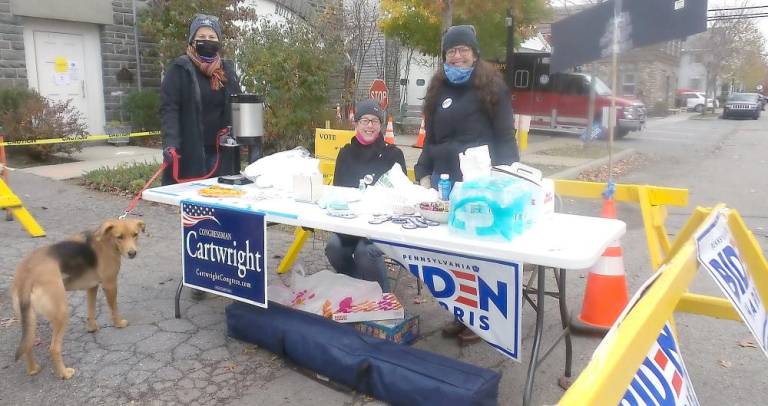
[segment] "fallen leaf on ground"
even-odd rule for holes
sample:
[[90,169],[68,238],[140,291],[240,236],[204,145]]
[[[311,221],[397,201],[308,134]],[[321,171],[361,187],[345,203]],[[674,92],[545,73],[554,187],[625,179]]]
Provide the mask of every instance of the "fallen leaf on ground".
[[14,317],[9,317],[11,318],[6,318],[0,319],[0,327],[5,328],[9,327],[19,321]]
[[757,348],[757,345],[750,339],[744,339],[739,342],[739,346],[744,347],[753,348]]
[[413,303],[416,304],[420,304],[425,303],[425,300],[421,298],[418,297],[414,299]]
[[[640,166],[646,163],[647,159],[643,154],[635,153],[628,157],[614,162],[611,172],[613,178],[619,177],[627,173],[631,170]],[[596,182],[607,182],[609,173],[607,165],[601,165],[599,167],[582,171],[578,176],[578,180]]]
[[720,366],[724,367],[725,368],[729,368],[733,365],[731,361],[724,360],[720,360],[719,362]]

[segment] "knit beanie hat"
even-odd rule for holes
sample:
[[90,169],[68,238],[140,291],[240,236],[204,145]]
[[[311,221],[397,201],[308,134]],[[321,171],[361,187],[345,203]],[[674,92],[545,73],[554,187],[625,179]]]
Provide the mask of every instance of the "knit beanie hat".
[[446,52],[451,48],[462,45],[470,47],[474,52],[476,56],[479,56],[479,44],[477,39],[475,27],[471,25],[450,26],[443,36],[442,43],[442,56],[444,61],[446,58]]
[[356,106],[354,119],[355,117],[355,121],[360,120],[364,115],[368,114],[376,116],[383,123],[386,118],[386,112],[381,107],[379,101],[370,99],[359,102]]
[[191,44],[198,29],[202,27],[208,27],[212,29],[217,35],[220,41],[222,40],[222,29],[219,21],[217,17],[209,15],[201,14],[197,14],[193,19],[190,25],[188,39],[188,43]]

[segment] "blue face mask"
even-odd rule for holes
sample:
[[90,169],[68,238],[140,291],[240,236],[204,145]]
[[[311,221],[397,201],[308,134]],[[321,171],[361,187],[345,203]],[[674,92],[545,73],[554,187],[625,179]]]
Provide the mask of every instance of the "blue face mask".
[[444,62],[444,70],[446,77],[451,83],[456,84],[461,84],[465,83],[469,80],[474,69],[474,66],[468,68],[456,67]]

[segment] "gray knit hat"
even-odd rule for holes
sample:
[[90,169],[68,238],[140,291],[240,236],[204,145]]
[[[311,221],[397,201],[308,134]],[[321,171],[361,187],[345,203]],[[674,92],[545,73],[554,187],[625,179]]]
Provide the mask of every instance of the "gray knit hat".
[[197,14],[193,19],[190,25],[188,37],[188,43],[191,44],[198,29],[202,27],[209,27],[214,30],[218,37],[221,42],[222,38],[222,30],[221,25],[217,17],[209,15],[201,14]]
[[379,101],[371,99],[367,99],[357,103],[355,111],[355,121],[360,120],[364,115],[369,114],[378,117],[381,122],[385,122],[386,118],[386,112],[381,107]]
[[469,47],[474,51],[475,55],[479,57],[480,52],[478,39],[477,39],[475,27],[471,25],[459,25],[455,26],[452,26],[448,28],[443,36],[442,43],[442,56],[445,61],[447,50],[460,45],[464,45]]

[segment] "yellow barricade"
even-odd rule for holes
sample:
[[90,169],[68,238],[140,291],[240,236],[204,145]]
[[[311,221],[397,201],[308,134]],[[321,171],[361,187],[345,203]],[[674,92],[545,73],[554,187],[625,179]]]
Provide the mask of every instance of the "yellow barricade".
[[23,205],[22,201],[16,196],[2,178],[0,178],[0,209],[7,209],[14,216],[30,235],[34,237],[40,237],[45,236],[45,231],[37,222],[34,218]]
[[[704,213],[715,214],[712,210],[698,208],[689,221],[685,229],[686,233],[681,233],[673,246],[671,258],[657,271],[661,273],[612,333],[605,338],[587,366],[560,400],[559,405],[614,405],[619,403],[641,363],[665,323],[672,319],[673,311],[679,311],[688,287],[699,268],[695,243],[693,235],[698,227],[693,227],[694,223],[699,225],[710,220]],[[737,211],[730,209],[728,213],[728,224],[742,258],[763,302],[768,304],[768,264],[757,241],[745,225]]]

